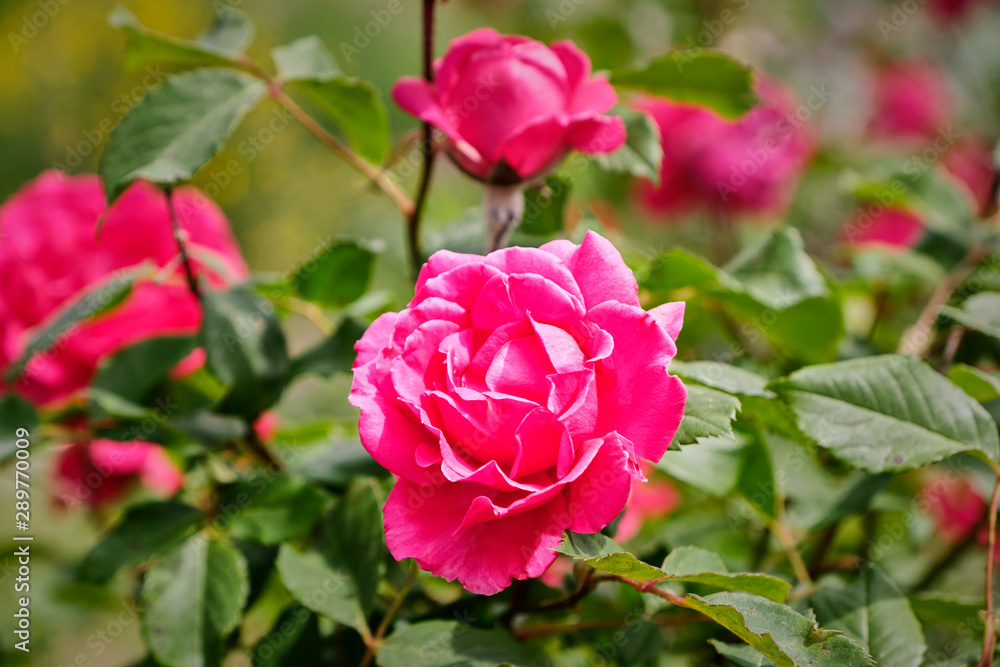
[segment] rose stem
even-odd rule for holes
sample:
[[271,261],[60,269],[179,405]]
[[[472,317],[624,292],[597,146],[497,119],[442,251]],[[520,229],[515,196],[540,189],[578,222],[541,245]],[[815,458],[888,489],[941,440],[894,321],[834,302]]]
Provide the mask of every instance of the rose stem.
[[367,644],[366,652],[358,667],[366,667],[372,662],[376,650],[384,638],[392,620],[402,605],[409,591],[416,581],[419,571],[417,561],[413,559],[407,579],[396,595],[379,625],[373,638]]
[[[421,148],[424,156],[416,198],[411,212],[408,218],[408,241],[415,279],[423,263],[419,236],[419,232],[422,215],[429,189],[432,172],[436,156],[433,144],[432,126],[425,121],[421,127],[422,137]],[[434,81],[433,63],[435,18],[435,0],[423,0],[423,33],[422,48],[423,76],[429,83]]]
[[986,600],[986,609],[983,646],[983,653],[977,667],[990,667],[993,661],[996,631],[995,626],[994,599],[993,585],[995,560],[994,553],[996,542],[997,513],[1000,502],[1000,467],[995,468],[997,477],[994,486],[990,503],[985,592]]
[[179,249],[180,258],[184,268],[187,281],[190,290],[197,300],[201,301],[201,291],[194,272],[180,226],[174,205],[172,188],[168,187],[164,189],[167,201],[167,206],[174,239]]

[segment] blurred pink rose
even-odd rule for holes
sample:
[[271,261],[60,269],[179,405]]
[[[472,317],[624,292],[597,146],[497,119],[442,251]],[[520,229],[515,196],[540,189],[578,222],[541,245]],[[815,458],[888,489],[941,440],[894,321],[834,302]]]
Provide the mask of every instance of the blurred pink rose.
[[931,6],[936,15],[948,21],[957,21],[964,18],[978,5],[983,4],[982,0],[932,0]]
[[952,123],[951,97],[945,76],[939,69],[929,63],[918,61],[901,61],[884,68],[876,77],[872,93],[874,102],[873,116],[869,124],[869,129],[875,136],[892,139],[907,139],[932,140]]
[[918,216],[904,209],[882,207],[881,205],[874,205],[858,212],[844,228],[844,237],[847,243],[856,247],[867,246],[876,246],[888,249],[906,250],[915,247],[924,234],[924,224]]
[[109,504],[120,498],[132,485],[140,483],[158,495],[171,496],[183,487],[184,475],[162,447],[156,444],[141,441],[121,442],[99,439],[89,443],[73,443],[61,452],[56,459],[54,477],[54,491],[57,504],[69,508],[85,505],[96,508]]
[[640,186],[640,200],[651,212],[659,215],[703,209],[714,212],[747,213],[778,213],[787,206],[794,184],[814,149],[814,141],[805,121],[796,115],[797,101],[775,82],[760,78],[755,87],[761,103],[739,119],[727,119],[707,107],[652,97],[642,97],[636,106],[651,115],[661,131],[664,156],[660,171],[660,187],[644,181]]
[[[627,541],[638,535],[645,521],[661,518],[669,514],[680,504],[681,495],[674,485],[660,476],[647,482],[634,479],[630,497],[624,513],[618,524],[616,538],[620,541]],[[643,464],[644,474],[654,476],[653,466]]]
[[993,200],[994,165],[993,152],[985,142],[977,138],[971,138],[961,142],[946,153],[944,160],[945,167],[967,187],[977,210],[982,215],[990,215],[996,204]]
[[462,584],[473,593],[494,594],[518,579],[540,576],[552,562],[563,531],[598,532],[623,510],[634,479],[642,477],[638,459],[660,460],[681,419],[687,393],[681,381],[667,372],[683,317],[683,303],[667,303],[646,313],[638,303],[636,280],[611,242],[589,231],[579,247],[562,239],[536,249],[513,247],[482,256],[439,251],[422,268],[413,300],[403,312],[382,314],[358,342],[351,402],[362,409],[359,428],[362,442],[376,461],[399,477],[384,508],[387,545],[396,559],[414,557],[425,570]]
[[[137,282],[122,304],[61,336],[49,350],[34,356],[16,382],[9,388],[37,404],[47,404],[64,399],[88,384],[99,361],[136,341],[157,336],[194,334],[199,328],[201,315],[198,304],[184,282],[163,193],[146,183],[134,184],[109,210],[100,238],[95,238],[96,224],[107,204],[99,178],[91,175],[72,177],[50,170],[26,185],[0,208],[0,370],[19,359],[30,339],[79,298],[87,289],[115,278],[122,271],[148,262],[156,268],[175,263],[169,275]],[[222,213],[210,200],[192,188],[181,188],[174,193],[175,209],[193,250],[196,270],[216,285],[244,279],[249,273]],[[199,261],[210,253],[214,257],[207,262]]]
[[551,47],[519,35],[501,35],[491,28],[481,28],[452,41],[445,55],[435,63],[435,83],[414,77],[400,78],[391,92],[400,108],[438,128],[447,137],[449,153],[461,168],[477,179],[509,185],[531,179],[554,167],[570,149],[588,153],[611,153],[625,141],[624,122],[618,117],[602,115],[618,101],[615,91],[603,76],[592,77],[589,58],[570,41],[555,42]]
[[922,502],[936,524],[938,533],[944,539],[950,542],[956,542],[966,537],[974,529],[986,510],[986,503],[967,477],[960,477],[952,473],[931,475],[924,484],[922,495]]

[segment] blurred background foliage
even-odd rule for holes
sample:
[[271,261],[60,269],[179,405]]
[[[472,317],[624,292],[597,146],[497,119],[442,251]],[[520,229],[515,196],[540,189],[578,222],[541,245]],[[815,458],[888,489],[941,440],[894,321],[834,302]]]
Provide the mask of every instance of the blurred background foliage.
[[[818,87],[830,90],[829,100],[808,119],[821,147],[797,191],[789,218],[802,232],[809,252],[838,267],[838,232],[858,204],[843,185],[844,174],[885,157],[911,158],[920,147],[871,143],[865,132],[875,71],[883,62],[911,58],[932,60],[947,73],[957,134],[995,142],[1000,103],[1000,11],[985,1],[967,21],[944,22],[920,2],[787,0],[449,0],[438,14],[438,53],[450,39],[484,24],[543,40],[573,38],[602,70],[636,62],[667,47],[719,47],[793,88],[803,100]],[[171,70],[165,67],[122,73],[123,36],[107,24],[117,0],[4,0],[0,5],[0,200],[45,169],[61,167],[73,173],[95,172],[102,145],[126,108]],[[373,290],[383,290],[386,306],[402,306],[411,293],[399,214],[356,173],[333,157],[298,125],[287,121],[273,102],[257,108],[224,149],[194,180],[225,209],[254,271],[282,271],[299,263],[332,235],[380,239],[384,246],[375,266]],[[45,500],[46,454],[33,459],[35,550],[32,585],[33,665],[122,665],[144,655],[130,593],[76,584],[71,568],[96,540],[96,528],[86,514],[57,511]],[[247,11],[258,28],[251,55],[264,62],[269,48],[312,33],[321,36],[345,72],[372,80],[385,97],[398,76],[418,73],[419,1],[401,0],[404,10],[369,38],[362,31],[386,0],[128,0],[125,4],[147,27],[190,38],[208,24],[220,3]],[[649,258],[676,243],[708,253],[711,231],[698,216],[660,225],[629,203],[632,184],[624,179],[590,179],[585,172],[575,182],[569,222],[596,218],[606,227],[627,231],[626,256]],[[427,214],[426,250],[441,246],[449,226],[480,204],[480,188],[440,160]],[[331,381],[310,380],[297,385],[280,405],[281,418],[293,422],[320,413],[354,417],[346,398],[350,380],[341,374]],[[701,544],[717,544],[737,561],[749,559],[741,533],[692,513],[671,523],[673,534],[697,530]],[[11,558],[0,551],[0,609],[12,609]],[[794,470],[791,485],[821,487],[825,478],[810,457],[806,471]],[[390,103],[390,119],[397,141],[417,125]],[[0,615],[0,645],[8,652],[13,619]],[[301,349],[314,333],[290,326],[293,349]],[[20,656],[4,651],[1,664],[29,664]],[[0,478],[0,497],[10,497],[11,475]],[[738,232],[749,238],[758,234],[764,225],[747,225]],[[906,513],[902,506],[885,506],[889,518]],[[958,582],[953,585],[975,597],[978,588]],[[9,521],[10,503],[1,504],[0,520]],[[913,529],[927,537],[930,522]],[[600,200],[618,201],[613,213]],[[595,596],[587,604],[608,604]],[[696,323],[684,334],[697,336]]]

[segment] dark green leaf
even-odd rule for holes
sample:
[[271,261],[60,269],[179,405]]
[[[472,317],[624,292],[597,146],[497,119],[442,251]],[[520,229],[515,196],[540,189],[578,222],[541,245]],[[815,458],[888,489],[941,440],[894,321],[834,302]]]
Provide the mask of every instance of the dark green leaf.
[[[91,384],[92,389],[109,393],[138,404],[142,402],[156,385],[165,380],[172,369],[195,349],[196,339],[192,336],[159,338],[141,341],[120,351],[110,358],[101,363]],[[101,412],[94,410],[99,406],[95,403],[90,408],[92,415],[99,416]]]
[[145,641],[158,662],[165,667],[201,667],[220,664],[223,656],[223,641],[238,625],[249,588],[245,561],[239,552],[230,547],[195,536],[151,569],[146,575],[140,597],[144,609],[142,624]]
[[908,356],[885,355],[805,368],[771,386],[790,401],[802,432],[845,462],[873,473],[909,470],[963,451],[976,450],[996,462],[1000,456],[996,424],[983,408],[953,384],[920,361]]
[[312,482],[337,487],[345,487],[356,475],[385,476],[389,473],[376,463],[369,453],[357,443],[339,442],[335,441],[330,443],[307,449],[291,463],[290,470]]
[[174,185],[189,179],[214,156],[246,115],[267,94],[264,83],[245,73],[219,68],[197,70],[171,76],[160,86],[153,89],[130,109],[112,133],[101,159],[99,169],[111,204],[134,181],[142,179],[166,186]]
[[485,630],[472,628],[454,621],[435,620],[418,623],[400,628],[391,634],[377,650],[377,662],[382,667],[411,667],[416,664],[425,667],[496,667],[501,664],[517,667],[541,667],[547,664],[543,654],[532,646],[518,643],[505,630]]
[[349,577],[344,571],[332,567],[320,553],[315,551],[300,552],[288,544],[282,544],[276,561],[277,569],[285,586],[296,599],[308,608],[337,622],[357,629],[362,627],[366,622]]
[[648,179],[658,185],[660,181],[660,167],[663,157],[663,151],[659,129],[655,123],[646,114],[622,108],[614,112],[623,118],[627,135],[626,142],[615,153],[594,156],[594,160],[603,170]]
[[698,443],[698,438],[723,436],[732,438],[733,432],[731,423],[736,417],[736,413],[742,408],[739,399],[728,394],[698,385],[691,385],[687,387],[688,393],[682,420],[671,446]]
[[314,373],[324,377],[329,377],[337,373],[345,373],[350,371],[356,357],[354,345],[365,332],[365,327],[353,319],[348,318],[343,321],[334,335],[327,337],[292,360],[291,376],[295,376],[305,373]]
[[341,308],[361,297],[367,288],[375,258],[375,253],[372,249],[351,241],[334,241],[296,269],[290,281],[295,290],[305,299],[324,307],[333,308]]
[[374,482],[362,479],[351,484],[324,526],[323,552],[329,562],[348,573],[357,592],[357,599],[363,611],[370,611],[386,554],[382,518],[381,504]]
[[777,516],[777,504],[779,495],[769,449],[760,436],[744,447],[744,453],[745,461],[738,484],[741,492],[750,502],[768,518],[773,519]]
[[251,652],[251,664],[255,667],[298,667],[314,663],[321,649],[318,622],[318,617],[302,605],[294,604],[280,616],[272,630],[255,644]]
[[827,296],[829,292],[826,282],[811,259],[805,252],[801,236],[795,228],[781,227],[759,243],[742,250],[725,268],[726,272],[741,284],[744,290],[759,303],[775,310],[787,309],[809,298]]
[[724,116],[737,117],[749,110],[757,100],[752,87],[752,70],[720,52],[699,49],[690,51],[671,51],[655,57],[641,66],[616,70],[611,73],[611,81],[614,86],[642,91],[680,101],[692,102],[711,107]]
[[817,619],[824,627],[842,631],[868,651],[880,667],[919,667],[926,647],[921,627],[904,594],[876,567],[870,567],[850,586],[827,586],[810,599]]
[[273,312],[272,303],[261,300],[246,284],[225,291],[206,290],[202,297],[204,316],[201,334],[209,369],[230,389],[220,408],[223,412],[254,418],[276,402],[285,386],[291,368],[284,334]]
[[8,395],[0,397],[0,465],[15,455],[18,436],[18,429],[25,429],[29,434],[27,439],[31,441],[36,438],[38,434],[32,434],[39,423],[37,414],[31,404],[16,395]]
[[221,512],[226,518],[231,535],[236,538],[255,540],[265,544],[275,544],[307,533],[319,521],[329,504],[329,498],[324,492],[295,477],[287,476],[259,477],[220,487],[218,503]]
[[525,210],[519,230],[527,234],[542,236],[555,234],[561,232],[565,229],[565,209],[572,186],[570,182],[555,176],[551,176],[546,179],[544,187],[540,189],[528,189],[525,193]]
[[589,534],[567,533],[562,543],[557,551],[573,558],[584,562],[599,570],[643,582],[657,580],[663,578],[665,573],[658,568],[640,561],[633,555],[624,551],[611,539],[599,533]]
[[767,379],[750,371],[724,363],[709,361],[699,361],[685,362],[674,360],[669,367],[670,372],[686,381],[691,381],[732,394],[747,396],[757,396],[767,398],[774,398],[775,394],[766,388]]
[[203,516],[200,511],[188,505],[172,501],[146,503],[132,507],[115,527],[86,556],[79,568],[79,575],[84,580],[100,583],[109,579],[119,568],[135,565],[164,552],[182,543],[202,521]]
[[856,482],[850,485],[842,494],[835,498],[830,508],[821,515],[819,519],[812,524],[811,529],[816,530],[830,526],[851,515],[862,512],[867,509],[871,501],[886,485],[892,476],[888,474],[866,475],[859,473],[859,477]]

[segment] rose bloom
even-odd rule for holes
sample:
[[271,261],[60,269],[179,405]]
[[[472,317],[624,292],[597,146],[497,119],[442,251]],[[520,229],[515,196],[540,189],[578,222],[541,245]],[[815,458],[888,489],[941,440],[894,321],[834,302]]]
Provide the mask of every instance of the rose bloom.
[[594,534],[610,523],[624,508],[634,479],[642,479],[639,460],[659,461],[680,423],[687,393],[681,381],[667,372],[683,317],[683,303],[668,303],[646,312],[639,305],[635,278],[611,243],[590,231],[579,246],[560,239],[536,249],[513,247],[482,256],[439,251],[422,267],[413,299],[404,311],[379,316],[358,343],[350,403],[361,408],[359,429],[362,442],[377,462],[399,477],[384,507],[387,546],[396,559],[415,558],[422,568],[481,594],[495,594],[516,579],[536,578],[552,564],[563,530]]
[[873,115],[869,125],[869,131],[879,138],[906,140],[933,140],[952,123],[951,97],[944,74],[931,64],[918,61],[901,61],[888,66],[877,75],[872,93],[874,101]]
[[856,247],[877,247],[890,250],[906,250],[914,248],[923,236],[925,228],[921,218],[907,210],[899,208],[886,208],[879,206],[879,211],[861,210],[845,226],[843,234],[847,243]]
[[967,477],[958,477],[954,473],[931,475],[925,483],[922,494],[922,502],[934,521],[939,535],[948,542],[958,542],[967,536],[979,522],[987,508],[985,501]]
[[54,492],[56,503],[61,506],[71,508],[81,505],[97,508],[113,503],[139,482],[159,496],[172,496],[183,486],[184,475],[160,445],[142,441],[122,442],[99,439],[88,444],[79,442],[71,444],[57,456],[54,472]]
[[639,187],[640,201],[649,212],[658,216],[702,209],[717,214],[745,213],[756,214],[777,213],[787,207],[793,186],[814,150],[814,139],[795,114],[798,104],[792,95],[770,80],[758,79],[755,88],[761,102],[739,119],[728,119],[709,108],[694,104],[651,97],[641,97],[635,106],[651,116],[660,129],[664,154],[660,170],[660,186],[644,180]]
[[569,150],[587,153],[611,153],[625,142],[625,129],[621,117],[602,115],[616,104],[617,95],[605,77],[591,75],[590,59],[570,41],[560,41],[548,46],[523,36],[501,35],[491,28],[481,28],[452,41],[444,56],[435,62],[435,83],[414,77],[403,77],[392,89],[393,98],[403,110],[438,128],[446,136],[448,152],[461,169],[481,181],[509,185],[532,179],[553,168]]
[[993,200],[995,195],[993,186],[995,177],[993,152],[983,140],[978,138],[970,138],[960,142],[948,151],[944,158],[944,165],[949,172],[965,185],[978,213],[985,216],[992,215],[995,211],[996,204]]
[[[146,263],[158,269],[170,266],[165,275],[138,280],[122,304],[70,329],[47,350],[35,355],[12,385],[0,385],[0,391],[14,391],[37,405],[47,405],[65,400],[88,385],[100,361],[139,340],[162,336],[195,334],[200,326],[201,310],[183,278],[164,194],[147,183],[135,183],[109,210],[99,237],[95,237],[96,224],[108,205],[98,176],[88,175],[72,177],[50,170],[25,186],[0,208],[0,370],[20,359],[30,340],[88,291],[121,276],[122,272]],[[190,187],[174,191],[174,208],[192,250],[195,271],[216,286],[246,278],[248,271],[221,211],[206,197]]]

